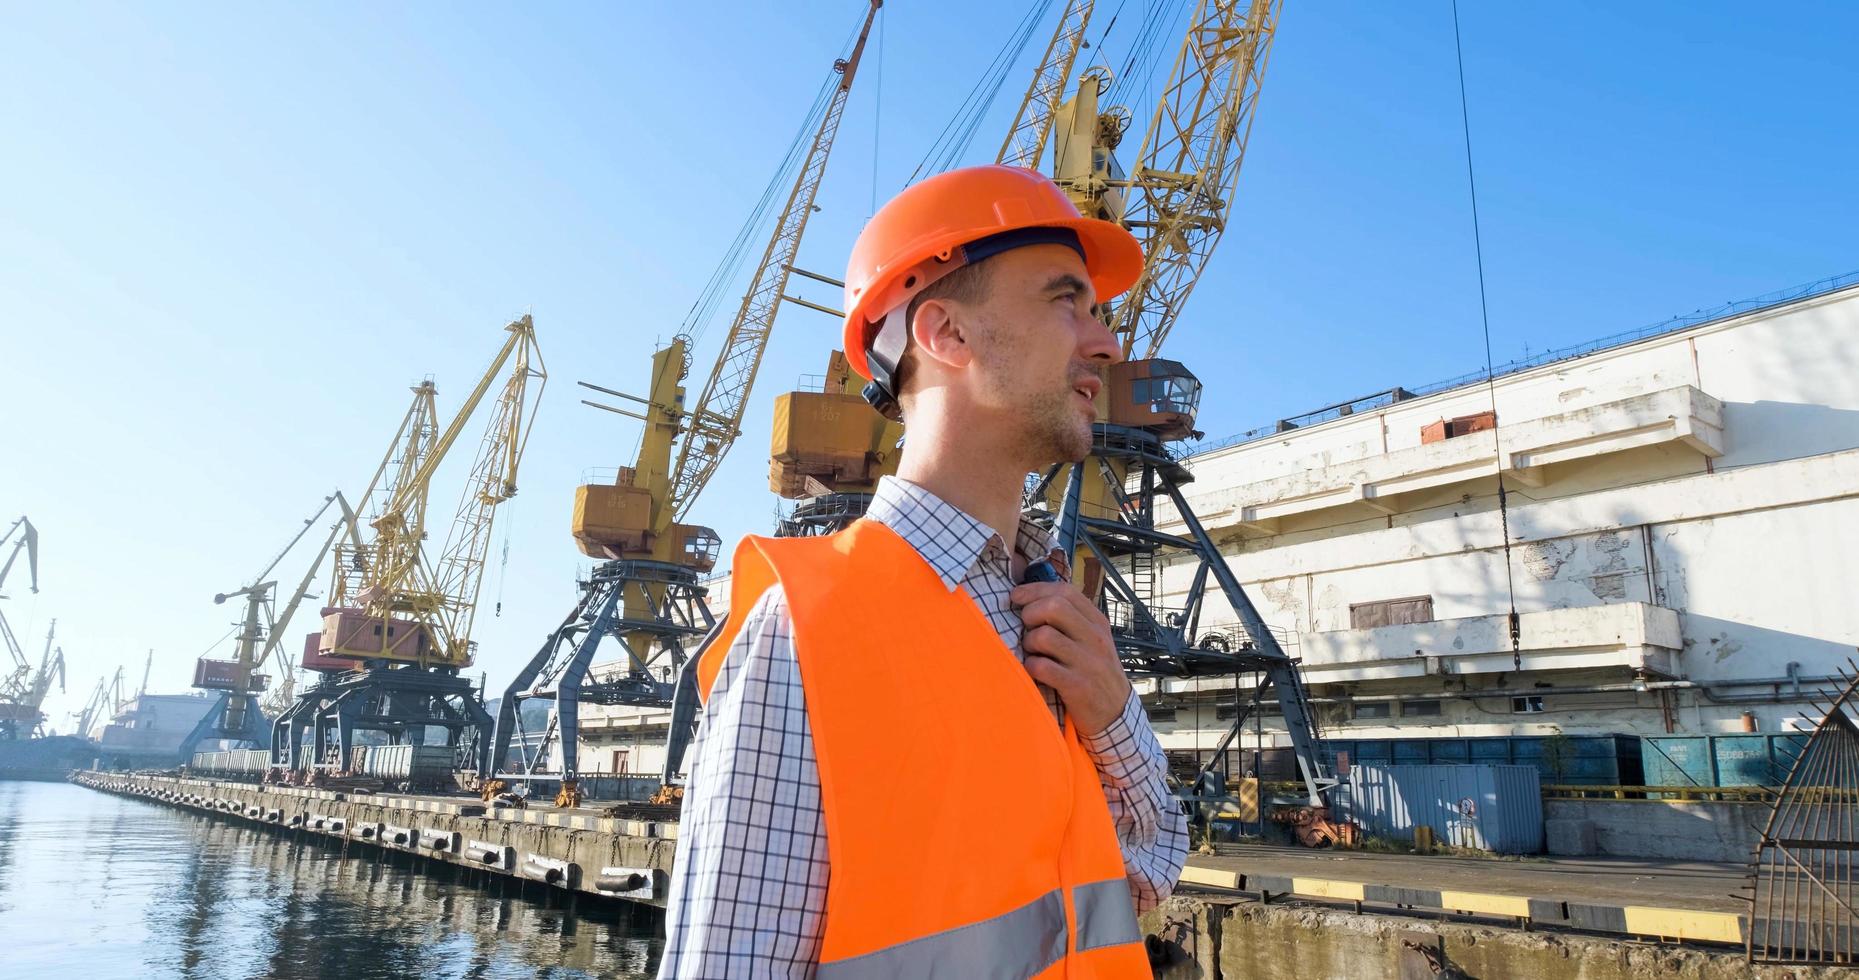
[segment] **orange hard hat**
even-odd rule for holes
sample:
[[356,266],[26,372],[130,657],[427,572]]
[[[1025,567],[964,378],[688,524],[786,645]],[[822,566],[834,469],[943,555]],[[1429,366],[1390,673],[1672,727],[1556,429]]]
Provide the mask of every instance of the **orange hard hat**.
[[1070,245],[1080,252],[1100,302],[1127,291],[1140,275],[1144,258],[1140,244],[1125,228],[1108,221],[1084,218],[1058,185],[1034,170],[1002,165],[983,165],[948,171],[911,186],[886,203],[867,223],[852,250],[845,279],[844,351],[853,370],[869,380],[874,377],[867,355],[879,326],[927,286],[961,266],[1014,247],[1053,242]]

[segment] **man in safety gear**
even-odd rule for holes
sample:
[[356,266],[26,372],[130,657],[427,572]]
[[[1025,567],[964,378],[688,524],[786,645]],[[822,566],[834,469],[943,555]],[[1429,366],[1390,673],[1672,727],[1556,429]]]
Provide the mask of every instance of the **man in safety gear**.
[[846,278],[845,352],[878,409],[905,421],[907,437],[897,476],[879,484],[866,517],[832,537],[744,540],[734,556],[729,615],[700,652],[695,676],[704,701],[683,809],[660,976],[981,977],[1149,977],[1137,914],[1170,894],[1186,855],[1186,822],[1165,786],[1165,758],[1118,660],[1107,619],[1069,582],[1048,533],[1019,513],[1027,473],[1088,455],[1103,369],[1120,358],[1120,347],[1094,309],[1131,286],[1141,272],[1141,246],[1121,226],[1083,217],[1053,182],[1027,169],[986,165],[941,174],[906,189],[870,219],[853,249]]

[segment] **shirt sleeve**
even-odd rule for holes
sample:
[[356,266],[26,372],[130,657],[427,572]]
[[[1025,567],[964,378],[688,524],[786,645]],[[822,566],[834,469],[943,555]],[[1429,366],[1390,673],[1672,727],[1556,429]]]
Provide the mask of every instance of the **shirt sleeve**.
[[1139,913],[1156,906],[1173,892],[1187,855],[1188,837],[1186,817],[1166,783],[1166,759],[1136,692],[1132,690],[1122,713],[1101,732],[1082,739],[1096,766],[1118,837],[1130,888]]
[[666,944],[657,975],[661,978],[807,978],[815,972],[823,930],[828,864],[817,767],[784,594],[777,585],[764,593],[751,609],[725,657],[702,712],[692,754],[667,905]]

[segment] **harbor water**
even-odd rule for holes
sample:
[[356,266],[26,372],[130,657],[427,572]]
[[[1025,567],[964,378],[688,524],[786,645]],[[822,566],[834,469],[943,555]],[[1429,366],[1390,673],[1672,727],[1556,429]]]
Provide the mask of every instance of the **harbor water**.
[[350,852],[312,837],[264,830],[66,784],[0,781],[0,951],[7,976],[55,977],[68,972],[91,978],[331,978],[373,980],[389,978],[650,977],[663,948],[658,915],[615,903],[573,899],[556,891],[352,845]]

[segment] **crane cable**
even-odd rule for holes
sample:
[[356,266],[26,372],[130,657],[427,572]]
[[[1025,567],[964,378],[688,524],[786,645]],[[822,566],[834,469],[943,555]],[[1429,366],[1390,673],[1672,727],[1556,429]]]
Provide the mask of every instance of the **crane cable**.
[[1036,28],[1054,0],[1034,0],[1028,11],[984,70],[907,180],[906,186],[920,179],[949,169],[964,155],[971,144],[987,111],[994,103],[1010,70],[1018,63]]
[[1499,509],[1509,605],[1508,626],[1514,669],[1521,670],[1520,616],[1517,609],[1508,515],[1507,494],[1503,473],[1502,447],[1498,434],[1494,368],[1482,247],[1466,93],[1463,54],[1457,0],[1452,0],[1455,49],[1457,63],[1463,134],[1470,196],[1486,367],[1486,381],[1493,419],[1492,436],[1498,457],[1496,470]]
[[[758,200],[683,320],[681,332],[692,337],[693,348],[701,340],[719,305],[740,272],[748,256],[750,243],[764,236],[756,234],[765,228],[772,213],[785,198],[782,192],[793,183],[792,173],[806,156],[820,122],[844,76],[837,64],[823,82]],[[841,61],[848,56],[858,37],[859,29],[855,28],[841,47]]]
[[495,604],[495,616],[500,618],[504,601],[505,587],[507,583],[507,573],[511,532],[508,523],[510,515],[506,515],[506,524],[499,565],[499,576]]
[[1164,7],[1159,17],[1151,6],[1131,43],[1123,69],[1113,79],[1107,98],[1113,104],[1134,93],[1138,96],[1136,104],[1146,106],[1153,101],[1149,96],[1156,82],[1154,77],[1160,57],[1168,51],[1161,41],[1176,36],[1170,29],[1179,22],[1186,11],[1186,0],[1173,0],[1172,5]]
[[882,114],[882,97],[885,31],[885,12],[882,6],[878,12],[877,27],[873,113],[873,141],[872,145],[870,207],[867,218],[875,214],[877,207]]
[[701,340],[718,307],[746,261],[750,243],[765,226],[785,186],[791,183],[791,174],[802,159],[840,77],[835,71],[823,84],[758,200],[685,316],[680,332],[691,335],[693,346]]

